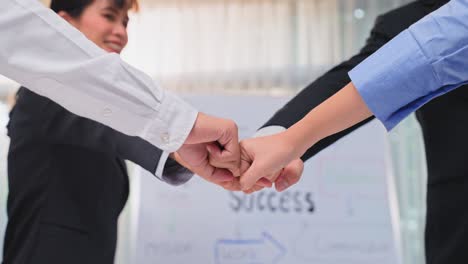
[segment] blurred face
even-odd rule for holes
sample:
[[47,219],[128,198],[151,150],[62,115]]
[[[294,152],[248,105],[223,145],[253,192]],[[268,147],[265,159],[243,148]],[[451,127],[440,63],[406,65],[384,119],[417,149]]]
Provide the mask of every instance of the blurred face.
[[112,1],[108,0],[94,0],[90,5],[85,8],[80,16],[76,18],[71,17],[65,12],[62,11],[58,13],[61,16],[83,33],[90,40],[103,49],[109,52],[114,52],[119,54],[126,45],[128,41],[127,26],[129,20],[128,13],[129,8],[125,7],[122,10],[114,6]]

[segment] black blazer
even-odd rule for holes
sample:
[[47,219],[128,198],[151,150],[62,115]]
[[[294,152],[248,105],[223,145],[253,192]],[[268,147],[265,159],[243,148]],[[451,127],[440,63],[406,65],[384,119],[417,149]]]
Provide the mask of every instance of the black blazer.
[[[426,224],[426,256],[428,264],[468,263],[468,251],[466,247],[468,243],[468,211],[465,206],[468,202],[468,163],[467,159],[468,147],[468,87],[462,87],[442,96],[437,98],[425,105],[415,113],[422,128],[426,152],[428,171],[427,215]],[[289,127],[302,118],[312,109],[330,97],[351,81],[348,76],[348,72],[398,34],[423,17],[448,2],[448,0],[421,0],[396,9],[378,17],[366,44],[357,55],[335,67],[312,83],[303,90],[274,115],[263,127],[274,125]],[[302,158],[305,161],[346,135],[373,119],[372,117],[344,131],[323,139],[307,151]]]
[[[9,219],[5,238],[4,263],[113,263],[117,230],[117,219],[127,199],[128,193],[128,177],[124,159],[131,160],[145,169],[154,173],[158,164],[162,151],[140,138],[125,135],[99,123],[73,114],[47,98],[38,95],[25,88],[20,88],[17,97],[17,102],[10,114],[8,133],[11,139],[8,158],[9,193],[7,207]],[[170,183],[183,183],[191,177],[192,173],[186,173],[182,180],[175,177],[175,182],[171,182],[171,176],[164,179]],[[180,171],[180,167],[168,160],[166,164]]]
[[[301,91],[281,109],[277,111],[263,127],[274,125],[289,127],[301,119],[311,110],[333,95],[351,81],[348,75],[348,72],[409,26],[448,1],[449,0],[421,0],[391,11],[378,17],[365,46],[361,49],[359,53],[348,60],[338,65],[320,77]],[[324,139],[308,150],[302,158],[306,160],[347,134],[373,119],[372,117],[342,132]],[[459,92],[465,89],[458,89]]]

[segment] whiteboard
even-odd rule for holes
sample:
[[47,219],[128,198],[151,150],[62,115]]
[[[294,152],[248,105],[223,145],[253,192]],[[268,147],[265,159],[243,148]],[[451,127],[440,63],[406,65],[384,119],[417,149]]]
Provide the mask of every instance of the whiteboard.
[[[225,191],[196,177],[183,186],[173,187],[156,180],[152,175],[140,169],[136,173],[138,178],[132,187],[133,196],[137,196],[138,204],[134,213],[134,234],[133,263],[145,264],[156,263],[186,264],[190,263],[217,264],[308,264],[312,263],[329,264],[391,264],[400,263],[398,229],[395,219],[395,205],[391,198],[394,194],[389,187],[390,172],[385,129],[377,122],[372,122],[362,129],[346,137],[307,162],[301,181],[294,187],[282,193],[269,189],[250,195]],[[234,119],[239,125],[241,137],[249,136],[286,102],[286,98],[226,96],[190,96],[186,99],[202,111]]]

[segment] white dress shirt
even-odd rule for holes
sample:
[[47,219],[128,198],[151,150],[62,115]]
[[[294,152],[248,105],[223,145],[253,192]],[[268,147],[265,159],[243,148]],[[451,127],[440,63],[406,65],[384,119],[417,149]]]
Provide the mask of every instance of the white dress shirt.
[[129,135],[138,136],[165,151],[172,152],[180,148],[191,130],[198,113],[195,109],[176,96],[159,88],[150,77],[122,61],[118,55],[106,52],[87,39],[84,35],[36,0],[4,0],[0,12],[0,74],[18,82],[39,94],[48,97],[74,113],[97,121]]

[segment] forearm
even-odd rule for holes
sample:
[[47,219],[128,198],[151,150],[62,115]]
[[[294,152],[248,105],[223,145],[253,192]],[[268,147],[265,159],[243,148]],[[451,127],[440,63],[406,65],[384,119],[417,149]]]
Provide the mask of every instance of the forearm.
[[172,185],[179,185],[186,182],[193,174],[180,165],[163,155],[163,151],[144,140],[139,137],[129,136],[97,122],[86,118],[75,115],[47,98],[36,94],[23,87],[19,90],[17,103],[11,115],[11,121],[17,125],[22,125],[22,129],[36,134],[51,144],[66,145],[72,147],[84,148],[94,152],[99,152],[131,161],[138,165],[165,182]]
[[331,135],[319,141],[305,152],[301,157],[302,161],[306,161],[330,146],[358,129],[359,129],[370,122],[374,120],[373,116],[362,121],[355,125],[340,132]]
[[332,135],[350,127],[373,115],[352,83],[350,83],[337,93],[312,110],[302,119],[297,123],[288,129],[285,134],[294,146],[296,158],[302,156],[306,150],[325,137]]
[[0,13],[0,30],[2,37],[0,44],[0,73],[26,86],[35,92],[50,98],[74,113],[100,122],[129,135],[141,137],[159,148],[169,151],[176,151],[186,139],[196,119],[197,111],[177,97],[159,88],[150,77],[122,61],[117,54],[107,53],[99,48],[81,33],[36,0],[7,0],[2,2]]
[[468,54],[468,0],[453,0],[444,6],[425,17],[400,34],[374,54],[352,70],[349,74],[354,84],[364,100],[375,116],[390,130],[407,116],[431,100],[463,85],[468,82],[467,60]]

